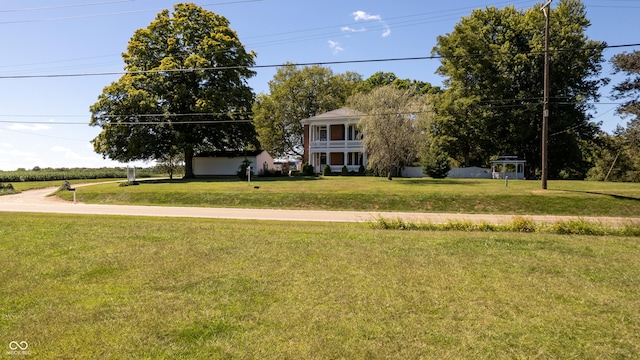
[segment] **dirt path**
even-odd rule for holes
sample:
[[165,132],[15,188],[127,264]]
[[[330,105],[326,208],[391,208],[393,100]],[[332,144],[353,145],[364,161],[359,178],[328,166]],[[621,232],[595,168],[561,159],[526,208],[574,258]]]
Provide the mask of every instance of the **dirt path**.
[[[54,192],[58,188],[52,187],[42,189],[30,190],[17,194],[0,196],[0,212],[20,212],[76,214],[141,216],[179,217],[194,218],[216,218],[258,220],[297,221],[346,222],[360,222],[376,220],[381,217],[387,219],[401,219],[407,222],[444,223],[451,221],[470,221],[476,223],[504,224],[513,220],[515,215],[473,214],[385,212],[339,211],[260,209],[186,207],[145,206],[133,205],[108,205],[75,203],[66,201],[54,196],[46,196]],[[614,225],[633,223],[640,223],[640,218],[553,216],[532,215],[526,217],[537,223],[552,223],[578,219],[605,224]]]

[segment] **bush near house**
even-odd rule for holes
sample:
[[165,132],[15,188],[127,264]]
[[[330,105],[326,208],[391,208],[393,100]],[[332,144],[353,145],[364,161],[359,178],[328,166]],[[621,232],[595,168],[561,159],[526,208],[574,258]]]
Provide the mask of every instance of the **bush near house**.
[[305,176],[315,176],[312,164],[306,163],[302,165],[302,175]]
[[322,175],[325,176],[330,176],[331,174],[331,170],[330,166],[325,164],[323,168]]

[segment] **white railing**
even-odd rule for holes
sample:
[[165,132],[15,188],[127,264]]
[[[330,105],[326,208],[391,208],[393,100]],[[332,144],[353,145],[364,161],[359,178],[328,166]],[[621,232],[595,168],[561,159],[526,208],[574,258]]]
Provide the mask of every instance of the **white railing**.
[[[338,174],[342,172],[343,165],[330,165],[331,171],[332,173],[336,173]],[[347,165],[347,168],[349,172],[358,172],[360,169],[360,165]],[[319,165],[315,168],[316,173],[322,173],[324,166],[325,165]]]
[[326,148],[341,148],[345,149],[352,148],[362,148],[362,141],[358,140],[335,140],[331,141],[312,141],[309,147],[318,149],[319,148],[323,149]]

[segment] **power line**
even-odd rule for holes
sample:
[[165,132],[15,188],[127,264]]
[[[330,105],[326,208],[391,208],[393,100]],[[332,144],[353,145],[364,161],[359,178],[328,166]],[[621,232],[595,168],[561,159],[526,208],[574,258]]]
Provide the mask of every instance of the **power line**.
[[[22,79],[45,78],[58,78],[123,75],[128,74],[132,75],[156,73],[168,73],[183,72],[206,71],[234,70],[241,69],[255,69],[272,68],[290,66],[317,66],[385,62],[408,61],[430,60],[452,58],[477,57],[505,55],[528,54],[540,54],[545,53],[542,51],[529,51],[525,52],[502,52],[488,53],[468,54],[453,56],[436,55],[428,56],[389,58],[334,61],[295,63],[243,66],[231,66],[178,69],[154,70],[101,72],[91,73],[59,74],[29,75],[8,75],[0,76],[0,79]],[[600,47],[594,47],[567,49],[554,49],[550,52],[564,52],[586,50],[591,50],[600,48],[605,49],[631,47],[635,47],[640,46],[640,43],[633,44],[607,45]]]
[[86,7],[93,6],[110,4],[136,1],[134,0],[112,0],[114,1],[109,1],[93,3],[79,4],[59,5],[55,6],[51,6],[32,8],[15,9],[5,10],[0,10],[0,13],[8,13],[23,12],[40,11],[45,10],[60,9],[82,7]]
[[[93,14],[82,15],[61,17],[40,19],[15,20],[7,21],[1,21],[0,25],[16,24],[23,23],[46,22],[50,21],[71,20],[89,18],[108,16],[133,14],[137,13],[154,12],[160,11],[165,9],[156,9],[145,9],[124,11],[116,12]],[[243,3],[254,2],[259,2],[264,0],[237,0],[235,1],[221,2],[217,3],[213,3],[201,5],[201,7],[226,5]]]

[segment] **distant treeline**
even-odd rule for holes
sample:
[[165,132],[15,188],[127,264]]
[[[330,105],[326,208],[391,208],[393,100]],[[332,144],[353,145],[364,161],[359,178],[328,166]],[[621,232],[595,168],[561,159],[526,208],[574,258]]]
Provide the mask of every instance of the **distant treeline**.
[[[0,171],[0,182],[17,182],[40,181],[71,180],[84,179],[100,179],[123,178],[127,177],[127,168],[39,168],[37,167],[31,170],[19,169],[15,171]],[[136,178],[146,178],[159,174],[157,169],[153,168],[136,168]]]

